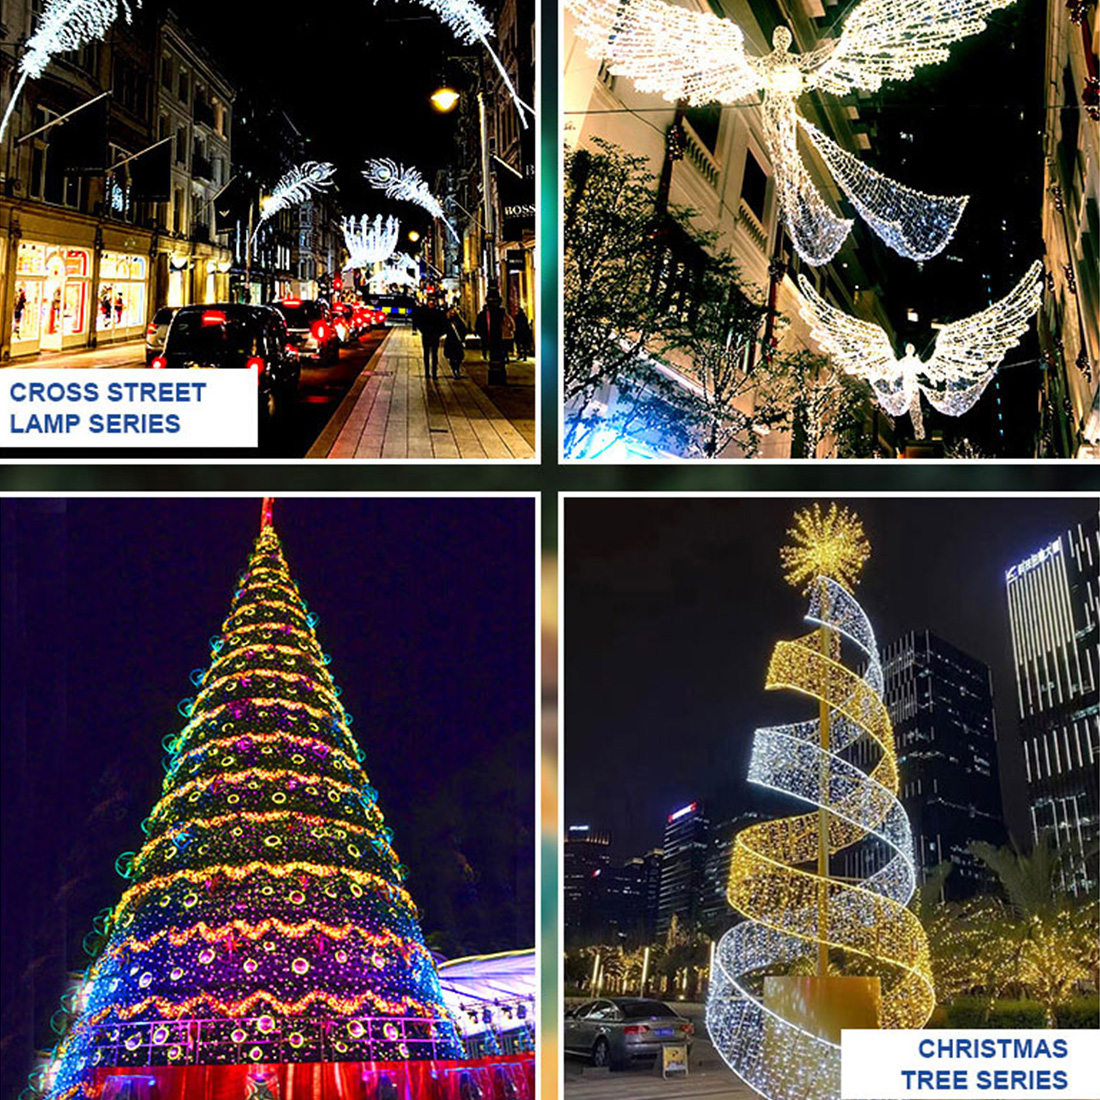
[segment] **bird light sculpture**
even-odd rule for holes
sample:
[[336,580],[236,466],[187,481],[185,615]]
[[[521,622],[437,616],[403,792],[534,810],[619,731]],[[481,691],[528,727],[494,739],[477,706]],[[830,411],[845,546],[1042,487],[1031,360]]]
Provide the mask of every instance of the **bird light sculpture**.
[[564,0],[578,21],[575,33],[590,44],[589,54],[605,59],[610,73],[631,78],[639,91],[660,94],[669,102],[734,104],[759,95],[765,145],[774,173],[777,199],[795,247],[806,262],[816,266],[830,261],[850,232],[852,221],[836,215],[816,188],[797,144],[800,129],[855,209],[886,244],[904,257],[924,261],[941,251],[953,235],[968,198],[926,194],[890,180],[838,146],[799,113],[797,100],[812,91],[838,96],[877,89],[886,81],[909,80],[918,67],[945,60],[951,43],[984,30],[986,15],[1014,0],[860,0],[846,18],[839,37],[807,53],[791,52],[793,37],[786,25],[775,28],[771,53],[756,55],[746,51],[743,30],[731,20],[657,0]]

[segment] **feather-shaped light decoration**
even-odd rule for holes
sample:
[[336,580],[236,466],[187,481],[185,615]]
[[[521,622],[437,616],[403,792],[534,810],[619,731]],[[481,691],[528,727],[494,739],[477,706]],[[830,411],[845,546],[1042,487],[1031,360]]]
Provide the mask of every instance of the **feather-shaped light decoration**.
[[459,240],[457,232],[446,217],[439,201],[431,192],[426,182],[415,167],[406,168],[387,158],[368,159],[362,174],[370,185],[384,192],[387,197],[412,203],[424,209],[434,218],[442,221],[455,239]]
[[520,98],[501,60],[487,40],[494,33],[492,25],[485,12],[474,0],[414,0],[436,14],[460,42],[467,44],[479,42],[484,46],[498,71],[515,105],[521,126],[527,128],[526,112],[534,118],[534,109]]
[[[39,77],[54,56],[68,51],[75,50],[96,39],[100,39],[121,14],[128,23],[131,18],[130,0],[48,0],[28,41],[18,65],[20,75],[0,124],[0,139],[4,135],[16,102],[27,79]],[[134,7],[140,7],[141,0],[133,0]]]
[[253,233],[252,240],[254,241],[264,223],[280,211],[303,202],[310,198],[314,193],[327,189],[332,186],[332,178],[335,173],[335,166],[327,162],[306,161],[301,165],[291,169],[277,183],[272,193],[262,204],[261,215]]
[[378,213],[372,222],[368,215],[364,215],[357,221],[355,217],[347,217],[341,222],[349,258],[345,268],[369,268],[388,259],[394,253],[400,230],[400,222],[395,216],[384,218]]

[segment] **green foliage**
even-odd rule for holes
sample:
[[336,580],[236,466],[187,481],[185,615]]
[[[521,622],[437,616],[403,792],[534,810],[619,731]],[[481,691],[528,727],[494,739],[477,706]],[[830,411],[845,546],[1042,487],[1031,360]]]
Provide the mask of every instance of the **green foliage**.
[[1047,1012],[1043,1004],[1033,1000],[1006,1000],[994,1002],[990,1007],[982,1026],[993,1029],[1026,1028],[1042,1028],[1047,1026]]
[[989,998],[971,996],[963,996],[946,1006],[946,1027],[962,1029],[984,1027],[989,1003]]
[[1100,1026],[1100,996],[1094,995],[1077,997],[1054,1007],[1054,1016],[1057,1028],[1094,1029]]

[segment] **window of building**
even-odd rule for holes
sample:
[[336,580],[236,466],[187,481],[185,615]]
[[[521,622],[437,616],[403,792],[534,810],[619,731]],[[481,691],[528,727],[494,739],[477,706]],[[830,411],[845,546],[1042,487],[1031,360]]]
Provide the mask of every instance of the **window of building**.
[[186,144],[187,146],[186,128],[180,125],[177,129],[175,145],[175,160],[177,164],[186,165],[187,159]]
[[179,73],[178,82],[178,96],[181,102],[186,105],[189,101],[189,74],[185,71],[181,69]]
[[765,204],[767,185],[767,174],[752,151],[747,150],[745,165],[742,183],[741,198],[757,218],[762,225],[765,219]]
[[172,59],[170,55],[165,55],[162,61],[161,70],[161,83],[163,87],[171,89],[173,82]]

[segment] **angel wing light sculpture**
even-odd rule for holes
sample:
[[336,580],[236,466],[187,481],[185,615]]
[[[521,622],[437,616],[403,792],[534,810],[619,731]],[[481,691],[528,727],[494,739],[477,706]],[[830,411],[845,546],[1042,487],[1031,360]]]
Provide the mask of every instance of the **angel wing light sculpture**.
[[387,261],[385,265],[371,277],[371,287],[376,286],[381,289],[391,285],[416,287],[419,283],[419,263],[406,253],[402,252],[395,252]]
[[521,126],[527,128],[526,114],[534,115],[534,109],[520,98],[502,61],[487,41],[494,33],[493,27],[484,10],[473,0],[416,0],[436,14],[460,42],[467,44],[478,42],[486,49],[514,103]]
[[[4,135],[17,100],[27,79],[39,77],[54,56],[77,49],[96,39],[102,38],[120,15],[129,23],[131,19],[129,0],[47,0],[18,65],[20,75],[0,123],[0,140]],[[134,0],[134,7],[140,7],[141,0]]]
[[578,21],[575,33],[590,44],[589,55],[606,59],[609,72],[631,78],[641,92],[658,93],[671,102],[731,104],[760,95],[766,148],[774,170],[777,198],[795,247],[807,263],[818,266],[832,259],[851,230],[851,220],[836,216],[815,187],[797,146],[799,129],[818,154],[849,201],[887,245],[905,257],[921,261],[937,254],[951,239],[968,198],[924,194],[885,177],[831,141],[797,112],[797,99],[812,91],[840,95],[877,89],[887,80],[909,80],[918,67],[946,59],[949,44],[984,30],[986,15],[1014,0],[860,0],[845,20],[839,37],[808,53],[791,53],[792,34],[785,25],[774,30],[771,53],[760,56],[746,52],[743,32],[736,23],[707,12],[692,11],[662,0],[564,0]]
[[261,215],[255,227],[252,237],[254,243],[262,226],[279,211],[304,202],[315,193],[330,188],[336,169],[332,163],[308,161],[291,169],[278,182],[271,193],[262,204]]
[[439,201],[431,192],[427,183],[415,167],[404,167],[387,158],[368,159],[362,174],[370,185],[384,192],[387,197],[412,203],[419,206],[444,224],[456,241],[460,240],[457,233],[446,217]]
[[388,259],[395,251],[400,230],[400,221],[392,215],[385,219],[378,213],[372,222],[368,215],[362,215],[358,222],[354,217],[344,218],[341,223],[349,256],[346,268],[369,268]]
[[869,382],[881,407],[892,416],[910,415],[916,439],[924,438],[920,399],[922,392],[932,407],[949,416],[959,416],[974,407],[1008,350],[1017,344],[1040,305],[1043,290],[1042,265],[1037,261],[1005,297],[970,317],[944,325],[937,333],[933,354],[922,362],[911,343],[906,345],[904,357],[898,358],[885,331],[876,323],[855,318],[825,302],[801,274],[798,281],[804,298],[800,311],[822,351],[840,365],[846,373]]

